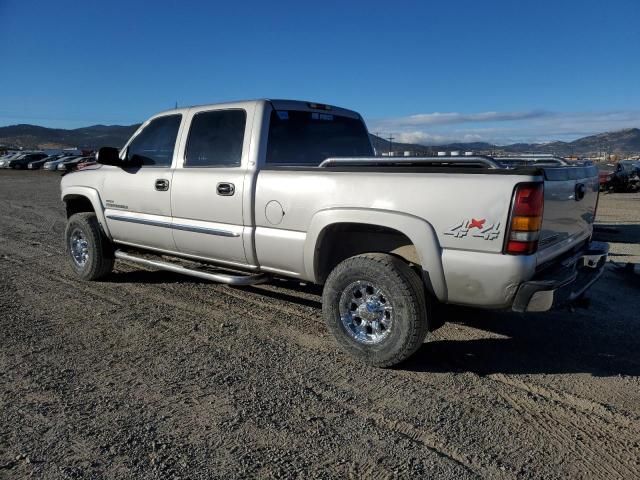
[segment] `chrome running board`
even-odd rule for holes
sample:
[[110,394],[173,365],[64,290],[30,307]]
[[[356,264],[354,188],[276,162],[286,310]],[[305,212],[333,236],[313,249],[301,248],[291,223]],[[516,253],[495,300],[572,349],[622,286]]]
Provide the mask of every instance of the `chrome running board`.
[[233,275],[222,273],[213,273],[189,268],[163,261],[147,259],[130,254],[120,250],[115,250],[115,258],[125,260],[147,266],[204,279],[220,283],[239,286],[259,284],[267,281],[269,277],[263,274]]

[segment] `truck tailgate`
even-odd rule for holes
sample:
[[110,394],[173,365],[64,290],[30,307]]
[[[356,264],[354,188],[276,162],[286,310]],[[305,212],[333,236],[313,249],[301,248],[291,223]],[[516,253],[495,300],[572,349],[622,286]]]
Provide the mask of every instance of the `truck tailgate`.
[[547,261],[573,246],[575,242],[588,237],[592,231],[599,191],[598,173],[596,166],[565,166],[561,167],[544,167],[545,180],[544,185],[544,208],[542,226],[538,254],[538,263]]

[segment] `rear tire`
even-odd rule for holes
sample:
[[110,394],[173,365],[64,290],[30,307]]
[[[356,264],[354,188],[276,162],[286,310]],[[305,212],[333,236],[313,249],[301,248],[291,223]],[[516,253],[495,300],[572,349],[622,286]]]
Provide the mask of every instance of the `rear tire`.
[[342,349],[357,359],[369,365],[379,367],[389,367],[399,364],[415,353],[422,344],[429,329],[425,291],[419,276],[402,260],[389,254],[369,253],[349,258],[338,264],[328,277],[323,290],[323,315],[328,327]]
[[72,267],[78,276],[84,280],[97,280],[107,275],[112,271],[114,263],[114,252],[112,244],[104,234],[94,212],[83,212],[72,215],[68,220],[65,232],[66,251]]

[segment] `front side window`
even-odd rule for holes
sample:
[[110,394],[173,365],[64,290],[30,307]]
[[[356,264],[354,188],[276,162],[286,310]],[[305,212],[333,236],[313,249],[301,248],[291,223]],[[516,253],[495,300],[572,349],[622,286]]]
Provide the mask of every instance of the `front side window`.
[[192,120],[186,148],[184,167],[237,167],[241,165],[242,150],[246,120],[246,111],[238,109],[220,110],[197,113]]
[[177,136],[181,120],[181,115],[169,115],[154,119],[133,139],[128,148],[127,153],[127,161],[134,165],[166,167],[171,165]]

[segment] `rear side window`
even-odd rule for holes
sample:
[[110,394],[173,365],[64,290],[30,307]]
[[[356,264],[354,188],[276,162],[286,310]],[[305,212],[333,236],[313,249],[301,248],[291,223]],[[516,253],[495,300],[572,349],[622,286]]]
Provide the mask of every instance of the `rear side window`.
[[374,155],[364,123],[359,119],[336,115],[330,113],[289,110],[285,111],[281,110],[271,112],[267,152],[267,164],[309,165],[316,166],[329,157],[347,157],[370,156]]
[[133,139],[128,148],[127,155],[127,160],[133,164],[147,166],[165,167],[171,165],[177,136],[181,120],[181,115],[169,115],[154,119]]
[[186,147],[185,162],[184,167],[236,167],[241,165],[242,150],[246,120],[246,114],[245,110],[236,110],[223,110],[203,112],[194,115],[191,125]]

